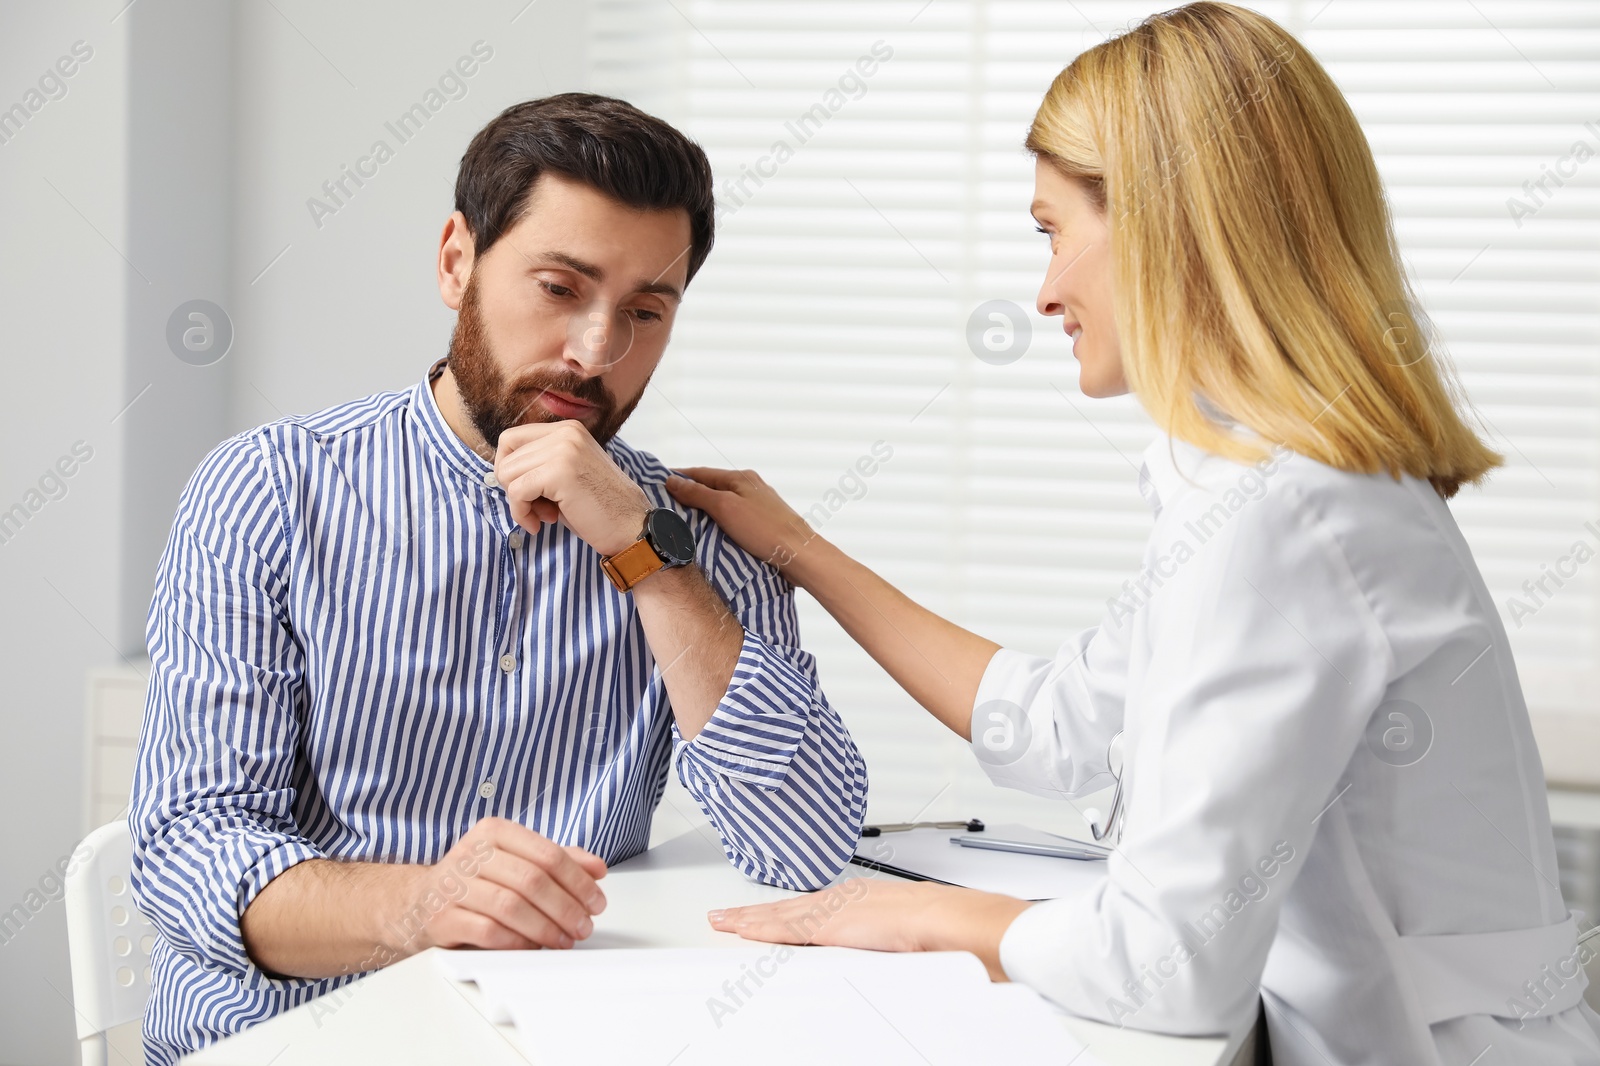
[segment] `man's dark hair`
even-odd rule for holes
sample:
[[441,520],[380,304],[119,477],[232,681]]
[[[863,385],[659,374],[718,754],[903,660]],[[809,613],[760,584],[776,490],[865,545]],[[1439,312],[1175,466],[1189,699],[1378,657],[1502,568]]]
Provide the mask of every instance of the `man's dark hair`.
[[703,149],[670,125],[617,98],[573,91],[510,106],[475,135],[462,158],[455,188],[455,208],[464,215],[478,255],[486,253],[525,213],[532,188],[542,173],[553,173],[588,186],[629,207],[652,210],[686,209],[691,225],[691,245],[687,258],[687,278],[691,280],[711,250],[714,236],[714,197],[711,169]]

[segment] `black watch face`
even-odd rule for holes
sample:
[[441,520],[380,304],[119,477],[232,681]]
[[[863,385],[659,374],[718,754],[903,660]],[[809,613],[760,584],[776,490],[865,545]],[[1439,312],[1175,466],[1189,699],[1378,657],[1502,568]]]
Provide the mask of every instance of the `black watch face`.
[[693,562],[696,544],[693,533],[686,521],[670,509],[658,508],[649,513],[646,524],[645,534],[652,547],[669,568],[684,566]]

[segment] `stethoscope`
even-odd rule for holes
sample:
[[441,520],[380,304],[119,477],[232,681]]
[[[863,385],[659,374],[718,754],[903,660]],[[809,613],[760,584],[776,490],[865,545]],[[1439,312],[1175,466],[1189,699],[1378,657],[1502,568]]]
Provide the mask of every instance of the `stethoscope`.
[[1100,811],[1096,808],[1090,808],[1082,813],[1096,842],[1107,841],[1110,846],[1116,846],[1120,841],[1123,823],[1124,761],[1124,732],[1119,730],[1112,738],[1107,749],[1107,766],[1116,781],[1111,802],[1109,815],[1103,825],[1100,819]]

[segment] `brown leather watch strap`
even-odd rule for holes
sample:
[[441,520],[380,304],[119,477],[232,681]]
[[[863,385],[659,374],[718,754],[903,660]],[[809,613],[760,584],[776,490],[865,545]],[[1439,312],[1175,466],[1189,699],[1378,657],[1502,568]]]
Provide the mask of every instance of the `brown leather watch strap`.
[[601,567],[618,591],[625,593],[655,572],[663,568],[665,564],[647,539],[642,538],[629,547],[611,556],[602,558]]

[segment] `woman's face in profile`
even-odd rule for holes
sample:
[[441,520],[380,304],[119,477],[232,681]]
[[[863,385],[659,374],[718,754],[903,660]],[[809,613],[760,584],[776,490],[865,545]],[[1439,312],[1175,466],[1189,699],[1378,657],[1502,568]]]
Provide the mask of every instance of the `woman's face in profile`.
[[1063,317],[1063,329],[1072,338],[1074,355],[1080,364],[1080,390],[1089,397],[1108,397],[1128,392],[1113,311],[1109,229],[1104,213],[1093,204],[1083,186],[1041,158],[1036,160],[1035,195],[1031,210],[1039,226],[1050,238],[1051,256],[1036,305],[1042,315]]

